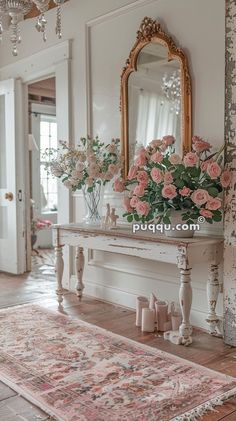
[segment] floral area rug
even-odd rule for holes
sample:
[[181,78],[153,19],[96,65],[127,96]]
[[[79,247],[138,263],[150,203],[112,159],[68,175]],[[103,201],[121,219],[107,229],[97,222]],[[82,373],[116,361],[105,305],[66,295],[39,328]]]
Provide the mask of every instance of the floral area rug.
[[57,420],[70,421],[145,421],[194,420],[207,411],[223,403],[225,399],[236,394],[236,379],[222,375],[161,351],[137,343],[90,324],[44,309],[36,304],[0,310],[0,379],[20,394],[47,412]]

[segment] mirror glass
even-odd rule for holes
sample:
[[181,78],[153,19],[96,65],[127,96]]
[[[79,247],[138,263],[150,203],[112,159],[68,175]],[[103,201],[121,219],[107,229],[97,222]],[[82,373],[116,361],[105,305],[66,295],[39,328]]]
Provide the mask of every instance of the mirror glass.
[[139,53],[137,61],[137,71],[133,72],[129,75],[128,84],[129,139],[129,166],[133,162],[136,148],[141,145],[146,146],[154,139],[159,139],[166,135],[172,135],[176,138],[175,149],[176,153],[182,154],[181,124],[182,108],[181,81],[181,65],[179,60],[176,59],[168,60],[168,49],[164,46],[155,42],[151,42],[144,47]]

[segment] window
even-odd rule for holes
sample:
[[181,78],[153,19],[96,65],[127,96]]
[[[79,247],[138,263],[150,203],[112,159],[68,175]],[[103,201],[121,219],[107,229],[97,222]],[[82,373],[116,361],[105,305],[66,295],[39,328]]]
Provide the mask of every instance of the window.
[[40,123],[40,187],[41,205],[41,209],[42,213],[53,212],[57,212],[58,201],[57,197],[58,193],[57,186],[57,180],[51,176],[53,175],[47,173],[45,169],[45,160],[44,153],[47,148],[57,148],[57,128],[56,117],[41,114]]

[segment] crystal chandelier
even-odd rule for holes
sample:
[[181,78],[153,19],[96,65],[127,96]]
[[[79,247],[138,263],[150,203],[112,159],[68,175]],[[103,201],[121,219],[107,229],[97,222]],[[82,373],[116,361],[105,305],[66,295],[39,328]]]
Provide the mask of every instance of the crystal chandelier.
[[171,102],[172,106],[172,111],[176,113],[177,116],[180,112],[181,108],[181,74],[180,70],[175,70],[171,76],[169,76],[165,74],[162,80],[163,84],[162,85],[162,89],[167,99]]
[[[15,57],[18,53],[17,48],[17,44],[21,43],[21,38],[20,31],[18,23],[24,16],[28,14],[35,4],[40,14],[37,19],[36,28],[38,32],[42,33],[44,42],[46,39],[46,27],[47,21],[45,17],[45,13],[49,8],[50,0],[0,0],[0,41],[2,40],[3,32],[4,32],[3,25],[3,19],[10,17],[10,24],[12,33],[10,38],[12,45],[12,52]],[[56,33],[59,39],[62,37],[61,20],[61,6],[66,0],[53,0],[53,1],[57,7],[56,28]]]

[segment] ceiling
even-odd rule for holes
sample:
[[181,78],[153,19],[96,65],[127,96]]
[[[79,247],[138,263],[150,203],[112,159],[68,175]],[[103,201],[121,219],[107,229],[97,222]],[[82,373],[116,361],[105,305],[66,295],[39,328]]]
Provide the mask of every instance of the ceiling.
[[45,80],[42,80],[29,85],[28,87],[28,91],[30,95],[38,96],[41,97],[45,97],[55,99],[56,95],[55,78],[56,77],[52,77]]
[[[33,18],[39,15],[40,13],[35,5],[34,5],[32,9],[25,17],[25,19]],[[56,6],[53,0],[50,0],[49,9],[51,9],[55,7],[56,7]],[[69,1],[70,0],[65,0],[65,2]]]

